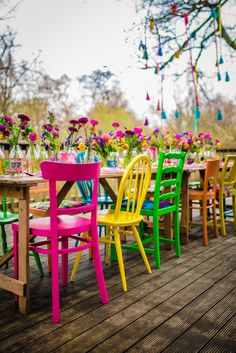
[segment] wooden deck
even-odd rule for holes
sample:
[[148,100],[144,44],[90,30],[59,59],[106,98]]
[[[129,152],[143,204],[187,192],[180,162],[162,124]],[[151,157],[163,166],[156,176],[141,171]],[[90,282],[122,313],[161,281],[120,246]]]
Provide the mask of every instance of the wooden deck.
[[[149,256],[153,270],[153,274],[147,274],[141,259],[138,254],[126,252],[125,265],[128,287],[128,292],[123,294],[117,264],[112,264],[104,267],[110,302],[106,305],[101,305],[92,264],[84,253],[75,282],[67,287],[61,289],[61,323],[56,325],[51,323],[51,306],[50,277],[47,273],[46,258],[42,259],[46,275],[41,280],[32,257],[31,260],[31,313],[26,317],[20,315],[14,306],[14,300],[11,294],[0,290],[0,352],[93,352],[97,353],[140,352],[182,352],[228,352],[236,352],[236,234],[231,226],[229,234],[226,238],[215,239],[211,233],[208,247],[202,246],[201,229],[196,229],[191,235],[191,241],[188,246],[182,246],[182,258],[176,259],[174,251],[162,250],[162,266],[160,270],[155,269],[153,257]],[[9,265],[5,272],[12,273],[12,261]],[[70,270],[74,259],[70,259]]]

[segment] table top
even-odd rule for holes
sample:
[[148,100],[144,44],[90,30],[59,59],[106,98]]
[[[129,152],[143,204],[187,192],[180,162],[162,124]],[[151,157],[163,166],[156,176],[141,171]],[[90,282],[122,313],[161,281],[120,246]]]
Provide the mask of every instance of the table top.
[[0,185],[10,185],[15,186],[13,185],[27,186],[31,186],[35,185],[43,180],[41,177],[37,176],[25,176],[27,175],[21,176],[17,176],[3,175],[5,176],[0,176]]

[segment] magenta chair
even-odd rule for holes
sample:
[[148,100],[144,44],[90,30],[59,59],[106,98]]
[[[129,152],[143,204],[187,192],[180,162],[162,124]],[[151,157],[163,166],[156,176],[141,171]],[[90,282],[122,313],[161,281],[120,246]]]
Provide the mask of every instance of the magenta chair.
[[[35,252],[43,254],[50,254],[52,261],[51,275],[52,281],[52,321],[57,324],[60,320],[60,304],[59,281],[59,255],[62,255],[62,285],[67,287],[68,281],[68,253],[81,251],[85,249],[91,249],[101,298],[103,304],[108,303],[108,298],[101,262],[98,242],[97,211],[98,183],[100,172],[100,162],[85,164],[73,164],[45,161],[41,163],[42,178],[49,180],[50,212],[50,216],[37,218],[30,220],[29,227],[30,235],[35,236],[35,243],[29,243],[29,249]],[[84,180],[93,180],[93,186],[91,203],[77,207],[69,208],[61,208],[57,207],[57,194],[56,181],[82,181]],[[18,278],[18,258],[17,253],[18,245],[18,223],[14,223],[12,226],[14,238],[14,269],[15,277]],[[76,246],[72,244],[71,248],[68,243],[69,238],[80,241],[81,245]],[[91,214],[90,219],[80,218],[78,214],[87,212]],[[75,234],[81,234],[85,232],[89,234],[85,237]],[[48,243],[51,246],[47,248]],[[39,237],[44,238],[42,241]]]

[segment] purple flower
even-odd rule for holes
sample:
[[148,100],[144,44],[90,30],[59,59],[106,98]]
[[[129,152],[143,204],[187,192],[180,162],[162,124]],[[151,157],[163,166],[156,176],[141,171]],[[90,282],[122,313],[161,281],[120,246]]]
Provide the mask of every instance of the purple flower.
[[73,119],[68,122],[71,124],[77,124],[78,122],[78,120]]
[[78,132],[78,129],[74,127],[68,127],[68,130],[71,132]]
[[4,124],[0,124],[0,131],[2,131],[6,130],[6,126]]
[[4,119],[8,124],[8,125],[12,126],[13,125],[13,121],[12,117],[8,116],[7,117],[5,114]]
[[53,130],[53,126],[50,124],[45,124],[44,123],[43,128],[49,132],[52,132]]
[[83,124],[84,125],[88,122],[88,118],[87,117],[83,117],[79,119],[78,120],[78,124]]
[[4,136],[6,137],[10,136],[10,132],[8,130],[4,130],[3,133]]
[[30,119],[27,115],[23,114],[18,114],[18,118],[22,120],[23,121],[29,121]]
[[90,122],[93,126],[100,124],[98,123],[100,122],[94,119],[91,119]]
[[118,122],[113,122],[112,125],[112,127],[116,128],[120,127],[120,123]]
[[191,145],[193,144],[193,140],[191,139],[187,139],[188,144]]
[[154,129],[153,133],[154,132],[156,134],[157,134],[161,131],[159,130],[161,129],[158,128]]
[[59,133],[57,132],[53,132],[53,137],[56,138],[54,137],[59,137]]
[[37,140],[37,136],[36,133],[30,133],[29,136],[29,140],[33,142],[35,142]]
[[130,130],[126,130],[125,133],[126,136],[128,136],[132,137],[135,133],[134,131]]

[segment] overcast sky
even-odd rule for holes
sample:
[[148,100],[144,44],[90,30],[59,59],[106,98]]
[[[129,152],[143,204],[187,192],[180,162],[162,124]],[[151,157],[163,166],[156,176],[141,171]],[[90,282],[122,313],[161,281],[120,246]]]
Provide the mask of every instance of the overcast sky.
[[[135,0],[22,0],[15,13],[15,17],[10,21],[10,25],[17,31],[17,42],[23,46],[19,52],[20,57],[29,60],[41,50],[40,58],[47,72],[55,78],[65,73],[73,79],[81,74],[88,74],[95,70],[106,66],[117,75],[121,83],[121,87],[125,92],[131,106],[139,117],[143,118],[147,111],[149,104],[157,105],[157,93],[160,87],[160,83],[152,73],[146,75],[145,70],[139,70],[137,52],[132,44],[132,40],[126,43],[127,33],[137,19],[135,11]],[[172,81],[166,78],[165,91],[165,100],[167,109],[175,109],[174,102],[172,97],[173,93]],[[224,91],[228,89],[235,92],[234,83],[235,69],[231,68],[231,81],[226,88],[221,82],[219,89]],[[144,100],[148,89],[152,101]],[[210,64],[213,70],[215,65]]]

